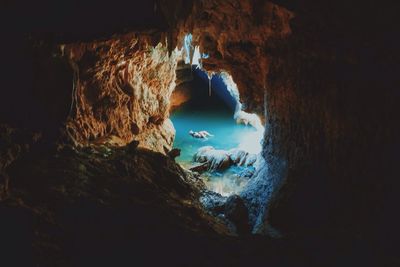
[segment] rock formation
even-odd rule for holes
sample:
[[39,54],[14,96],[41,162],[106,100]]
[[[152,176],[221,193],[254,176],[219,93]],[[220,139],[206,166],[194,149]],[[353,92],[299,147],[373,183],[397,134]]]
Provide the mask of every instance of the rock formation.
[[207,169],[212,170],[223,170],[228,168],[231,164],[231,160],[229,156],[226,151],[222,150],[217,150],[215,149],[211,146],[205,146],[198,149],[198,150],[194,156],[194,160],[195,162],[206,163],[207,167]]
[[86,145],[100,139],[105,139],[115,136],[120,140],[119,146],[126,144],[134,139],[140,141],[140,146],[161,152],[171,149],[175,132],[169,117],[170,98],[175,85],[178,50],[169,54],[166,46],[160,43],[153,47],[148,37],[142,35],[129,34],[102,41],[97,41],[89,43],[79,43],[63,46],[63,52],[69,60],[74,70],[73,102],[71,108],[71,113],[67,122],[67,132],[76,145]]
[[233,165],[248,167],[255,165],[258,158],[256,154],[250,154],[247,152],[236,148],[227,151],[223,150],[218,150],[211,146],[205,146],[198,149],[193,158],[194,161],[200,163],[199,165],[196,165],[191,168],[192,171],[201,172],[208,170],[213,171],[217,170],[218,171],[224,170]]
[[[19,138],[1,139],[0,210],[2,214],[0,236],[8,245],[0,251],[7,256],[17,251],[19,256],[13,265],[90,266],[90,259],[98,260],[94,264],[123,265],[118,259],[132,259],[132,251],[136,252],[135,263],[150,265],[159,258],[177,265],[249,265],[249,257],[261,265],[307,266],[352,265],[397,266],[399,261],[397,250],[400,220],[396,214],[399,202],[397,165],[399,147],[398,106],[398,8],[390,3],[358,1],[335,1],[330,3],[305,0],[294,2],[279,0],[270,1],[248,0],[154,0],[123,3],[118,0],[103,6],[96,1],[81,1],[57,10],[49,0],[48,5],[31,1],[22,7],[12,1],[3,5],[1,17],[6,27],[17,27],[16,32],[3,31],[1,46],[5,71],[1,78],[0,119],[26,133],[41,132],[44,141],[31,150],[32,137],[20,142]],[[227,71],[237,84],[245,112],[254,112],[262,118],[265,132],[262,156],[266,163],[259,168],[239,195],[242,200],[240,220],[247,211],[253,233],[268,234],[271,225],[287,237],[279,241],[256,237],[245,239],[229,239],[221,221],[206,214],[197,201],[202,190],[196,177],[189,177],[168,156],[135,147],[139,140],[139,145],[163,153],[170,150],[173,139],[173,129],[168,119],[169,103],[174,85],[178,58],[175,50],[188,32],[193,34],[193,44],[210,56],[200,62],[208,72]],[[215,210],[222,212],[224,199],[214,196]],[[72,145],[57,149],[56,139],[62,142],[73,141]],[[178,247],[172,246],[170,240],[179,240]],[[35,264],[17,264],[24,259]],[[132,144],[120,150],[112,147]],[[21,23],[22,17],[29,23]]]

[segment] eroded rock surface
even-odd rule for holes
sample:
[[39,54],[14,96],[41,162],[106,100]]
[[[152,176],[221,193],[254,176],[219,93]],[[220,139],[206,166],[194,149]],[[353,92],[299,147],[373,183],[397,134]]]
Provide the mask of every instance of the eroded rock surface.
[[232,149],[228,151],[222,150],[218,150],[211,146],[205,146],[200,148],[199,148],[194,157],[194,161],[200,163],[200,165],[197,165],[192,168],[194,171],[217,170],[223,170],[233,165],[248,167],[252,166],[256,163],[258,155],[254,154],[251,154],[243,150],[237,149]]
[[215,149],[211,146],[205,146],[200,148],[199,148],[195,155],[194,156],[194,161],[197,162],[203,163],[207,163],[208,169],[211,170],[223,170],[227,168],[231,165],[231,160],[227,152],[223,150],[217,150]]
[[[137,143],[121,148],[108,148],[104,146],[93,146],[78,150],[71,147],[65,147],[58,152],[48,151],[28,152],[6,169],[11,178],[9,193],[5,199],[0,199],[0,210],[4,216],[0,223],[3,240],[14,240],[17,250],[24,255],[33,255],[35,259],[25,257],[16,262],[37,263],[43,266],[52,266],[56,263],[62,266],[82,266],[82,257],[77,257],[81,251],[85,251],[84,257],[99,266],[103,264],[102,259],[112,258],[125,263],[129,256],[123,252],[124,247],[129,249],[131,258],[131,250],[140,249],[148,245],[157,250],[165,247],[165,243],[159,240],[168,240],[173,237],[181,240],[182,246],[186,246],[187,238],[196,238],[196,231],[205,234],[230,234],[224,223],[207,214],[199,201],[200,193],[204,188],[204,184],[190,173],[183,170],[170,157],[142,148],[136,148]],[[121,253],[119,257],[110,254],[115,252],[116,245]],[[108,253],[98,253],[104,250]],[[147,259],[147,264],[153,260]]]
[[67,132],[76,145],[86,145],[99,139],[114,136],[120,138],[120,145],[126,144],[134,139],[140,141],[140,146],[164,153],[165,149],[171,150],[175,132],[169,117],[170,98],[175,85],[178,51],[169,53],[165,45],[159,43],[153,48],[150,37],[143,35],[127,34],[104,41],[96,41],[88,43],[78,43],[67,45],[63,48],[74,70],[73,104],[67,123]]

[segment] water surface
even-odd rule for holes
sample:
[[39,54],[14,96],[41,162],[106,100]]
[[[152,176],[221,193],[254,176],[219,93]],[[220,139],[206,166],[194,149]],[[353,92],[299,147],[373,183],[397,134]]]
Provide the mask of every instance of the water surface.
[[[181,155],[177,158],[177,162],[181,164],[183,167],[188,168],[193,165],[193,156],[200,147],[207,146],[212,146],[216,149],[228,150],[234,148],[240,147],[250,151],[254,149],[248,144],[253,143],[259,134],[252,126],[238,125],[233,118],[233,111],[216,98],[210,97],[205,101],[193,100],[187,103],[171,114],[171,119],[176,130],[176,134],[174,147],[181,149]],[[215,172],[202,174],[206,183],[209,188],[224,195],[228,195],[232,193],[237,193],[245,184],[248,180],[238,177],[238,174],[244,171],[245,168],[233,166],[223,172]],[[197,131],[205,130],[214,135],[206,139],[193,138],[189,133],[190,130]],[[256,143],[258,148],[260,145]]]

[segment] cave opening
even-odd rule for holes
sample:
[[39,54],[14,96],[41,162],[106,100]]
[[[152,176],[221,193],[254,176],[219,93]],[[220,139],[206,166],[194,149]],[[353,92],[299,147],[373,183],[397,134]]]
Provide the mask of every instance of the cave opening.
[[[231,76],[226,72],[215,73],[210,75],[196,63],[190,69],[189,79],[182,84],[177,86],[172,96],[173,107],[171,111],[171,119],[176,131],[174,147],[181,150],[181,154],[176,159],[179,164],[186,169],[199,173],[207,188],[224,196],[238,194],[246,185],[257,169],[260,159],[261,145],[264,129],[257,115],[243,112],[238,89]],[[193,57],[196,60],[196,52]]]

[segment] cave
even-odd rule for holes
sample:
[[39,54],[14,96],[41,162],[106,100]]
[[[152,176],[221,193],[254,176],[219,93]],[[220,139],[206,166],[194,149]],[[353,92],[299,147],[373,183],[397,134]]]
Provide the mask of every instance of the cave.
[[[176,160],[182,167],[195,172],[203,179],[207,188],[224,196],[236,194],[243,190],[249,179],[263,163],[261,159],[262,141],[264,129],[259,118],[254,114],[250,114],[243,111],[237,86],[230,75],[224,72],[209,75],[206,70],[201,69],[201,64],[183,64],[178,70],[177,76],[183,81],[174,90],[171,97],[171,106],[170,117],[176,132],[174,142],[174,149],[181,151]],[[197,133],[204,131],[204,136]]]
[[317,266],[396,266],[400,264],[397,248],[400,238],[398,209],[399,195],[398,153],[399,149],[398,104],[399,40],[397,8],[393,3],[354,1],[316,2],[304,0],[293,3],[281,0],[137,0],[93,1],[56,3],[44,0],[33,3],[29,1],[5,2],[0,15],[4,27],[0,47],[3,52],[0,101],[0,259],[5,266]]

